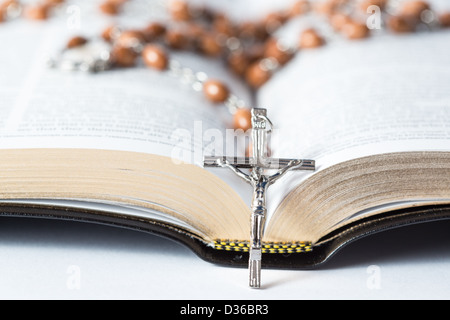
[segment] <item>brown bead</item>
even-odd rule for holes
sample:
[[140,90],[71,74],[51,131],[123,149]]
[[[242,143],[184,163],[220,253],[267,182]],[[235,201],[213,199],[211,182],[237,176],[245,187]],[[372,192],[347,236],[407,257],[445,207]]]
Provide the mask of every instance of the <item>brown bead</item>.
[[142,32],[147,42],[153,41],[161,37],[165,34],[166,30],[166,26],[160,23],[155,22],[150,24],[142,31]]
[[357,22],[349,22],[344,25],[342,29],[342,33],[349,39],[354,40],[366,38],[370,35],[370,31],[368,28],[366,24]]
[[330,16],[338,11],[338,7],[334,0],[327,0],[325,1],[316,2],[315,5],[314,3],[313,9],[316,13],[327,16]]
[[290,18],[297,16],[307,13],[310,9],[310,4],[308,0],[299,0],[290,8],[289,13],[289,17],[292,17]]
[[8,14],[11,9],[14,12],[20,12],[21,10],[21,4],[16,0],[3,0],[0,4],[0,23],[5,21],[8,20],[9,17]]
[[323,38],[318,34],[316,30],[312,29],[307,29],[302,32],[300,39],[299,47],[303,49],[308,48],[316,48],[322,46],[325,42]]
[[135,65],[137,59],[137,55],[135,51],[132,49],[127,47],[115,46],[112,51],[112,59],[115,64],[120,67],[131,67]]
[[263,23],[268,33],[272,33],[276,31],[278,29],[284,24],[285,24],[288,19],[288,17],[287,13],[281,12],[274,12],[267,15],[264,20]]
[[198,43],[199,41],[199,39],[205,35],[209,33],[209,31],[203,26],[197,23],[187,23],[185,26],[184,30],[183,30],[188,38],[191,39],[196,39]]
[[26,8],[25,13],[25,17],[31,20],[46,20],[49,16],[49,11],[50,7],[49,6],[41,5],[36,5],[34,6],[30,6]]
[[142,32],[137,30],[128,30],[120,33],[120,34],[116,40],[116,45],[124,47],[134,47],[137,45],[142,44],[145,42],[145,38]]
[[167,68],[168,64],[168,58],[166,52],[160,47],[156,45],[150,44],[145,46],[142,52],[142,55],[144,63],[149,67],[159,70],[164,70]]
[[248,59],[250,62],[254,62],[258,60],[260,60],[264,58],[264,54],[265,46],[261,44],[255,44],[247,48],[246,49],[246,55]]
[[242,52],[238,53],[234,53],[229,56],[227,61],[230,68],[234,73],[240,76],[243,76],[249,63],[249,60],[247,56]]
[[199,43],[198,43],[200,51],[204,54],[212,57],[216,57],[220,55],[222,52],[222,48],[216,39],[216,37],[212,34],[204,34],[199,37]]
[[214,17],[212,24],[212,28],[216,33],[223,34],[227,36],[231,37],[236,35],[236,29],[232,22],[231,22],[229,18],[224,15],[220,14],[219,14]]
[[341,31],[345,25],[346,24],[350,22],[351,22],[351,18],[347,15],[342,13],[335,13],[337,14],[333,14],[330,18],[330,23],[334,30],[337,31]]
[[0,10],[6,9],[11,5],[18,4],[17,1],[18,0],[5,0],[1,2],[0,3]]
[[396,33],[409,33],[414,31],[416,26],[415,22],[408,18],[403,16],[392,16],[388,19],[387,24],[388,28],[392,31]]
[[430,5],[425,1],[419,0],[415,0],[413,1],[409,1],[403,2],[400,10],[400,14],[406,17],[414,19],[419,20],[423,11],[428,10],[430,9]]
[[361,0],[360,6],[361,10],[365,13],[367,13],[367,9],[371,6],[376,6],[380,8],[380,10],[384,10],[385,9],[388,2],[387,0],[363,0],[362,2]]
[[74,36],[76,37],[72,37],[68,42],[66,46],[66,48],[70,49],[81,46],[85,45],[88,41],[89,40],[85,38],[80,36]]
[[107,15],[116,15],[120,12],[121,4],[121,3],[114,1],[108,0],[106,1],[105,1],[99,5],[99,8],[101,12]]
[[269,80],[271,76],[271,72],[268,70],[262,67],[261,63],[262,62],[258,60],[249,66],[247,70],[245,75],[246,81],[252,88],[258,88],[260,87]]
[[268,38],[269,34],[264,24],[263,23],[245,22],[239,26],[239,30],[238,32],[239,38],[250,39],[254,41],[255,39],[261,41],[262,41]]
[[225,102],[229,95],[229,90],[227,86],[223,83],[219,81],[215,80],[207,80],[203,85],[203,91],[207,99],[215,103],[220,103]]
[[109,26],[102,31],[101,36],[104,40],[108,42],[112,42],[120,36],[121,32],[120,28],[117,28],[119,27],[112,25],[114,26]]
[[187,21],[191,19],[191,15],[189,6],[187,2],[179,0],[172,0],[174,1],[170,1],[169,6],[169,8],[168,8],[172,18],[177,21]]
[[439,15],[439,21],[441,26],[445,28],[450,27],[450,12],[446,12]]
[[188,36],[180,31],[168,30],[165,35],[165,41],[166,43],[170,48],[179,50],[186,49],[188,48],[190,44],[190,40]]
[[252,128],[251,118],[252,118],[250,109],[246,109],[242,108],[243,109],[237,109],[235,114],[233,116],[233,128],[236,130],[241,129],[244,131],[246,131]]
[[7,18],[7,12],[9,9],[10,8],[15,8],[19,9],[20,7],[20,3],[16,0],[4,0],[4,1],[0,3],[0,19],[2,19],[2,18],[6,20]]
[[312,8],[317,13],[326,16],[330,16],[337,13],[341,11],[342,7],[348,5],[349,0],[326,0],[322,1],[313,1],[315,2]]
[[264,57],[274,58],[280,65],[283,65],[289,61],[292,57],[293,56],[291,52],[290,53],[288,49],[282,47],[278,41],[278,40],[274,38],[270,38],[266,43],[265,45],[264,52]]
[[55,6],[59,5],[64,3],[65,0],[44,0],[43,3],[44,5]]

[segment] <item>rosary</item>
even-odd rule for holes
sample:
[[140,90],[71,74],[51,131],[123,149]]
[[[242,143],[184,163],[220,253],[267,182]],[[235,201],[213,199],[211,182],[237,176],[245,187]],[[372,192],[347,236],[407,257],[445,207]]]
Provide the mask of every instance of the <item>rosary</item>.
[[[292,19],[304,16],[313,16],[329,25],[335,36],[355,40],[370,37],[371,32],[366,22],[369,11],[375,7],[379,10],[383,28],[398,34],[440,29],[450,27],[450,12],[437,13],[427,1],[417,0],[406,1],[376,0],[299,0],[289,8],[268,14],[260,21],[252,21],[237,23],[221,12],[216,12],[207,7],[190,5],[187,1],[176,0],[168,2],[167,8],[172,23],[151,22],[141,29],[123,29],[115,24],[100,32],[99,37],[104,45],[87,58],[80,59],[66,58],[63,53],[86,45],[92,40],[79,35],[68,40],[59,58],[49,60],[49,67],[76,71],[99,72],[115,68],[134,68],[140,58],[149,69],[170,73],[186,81],[197,91],[201,91],[207,100],[217,105],[224,105],[232,118],[233,129],[251,130],[251,143],[245,157],[235,157],[230,159],[226,157],[208,156],[204,158],[204,167],[227,167],[253,187],[249,261],[249,286],[258,289],[261,283],[262,240],[266,214],[266,190],[289,170],[315,170],[315,161],[305,159],[271,159],[268,143],[272,125],[265,109],[251,108],[231,92],[226,84],[219,79],[209,79],[205,73],[189,69],[169,57],[170,50],[188,50],[207,57],[219,59],[252,89],[257,89],[269,80],[275,72],[288,63],[298,51],[309,50],[326,45],[328,39],[317,30],[310,28],[299,33],[297,46],[288,46],[275,36],[276,31]],[[57,7],[64,5],[65,0],[41,0],[32,5],[22,5],[19,0],[4,0],[0,5],[0,23],[23,17],[35,20],[45,20],[50,18]],[[133,0],[103,0],[98,9],[102,14],[116,16],[126,9],[126,3]]]

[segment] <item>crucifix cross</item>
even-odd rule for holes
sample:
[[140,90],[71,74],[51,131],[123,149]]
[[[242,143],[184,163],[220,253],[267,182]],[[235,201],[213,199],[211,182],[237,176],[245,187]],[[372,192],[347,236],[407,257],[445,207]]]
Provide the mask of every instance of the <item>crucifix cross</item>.
[[[225,167],[230,169],[241,178],[253,187],[253,197],[251,205],[252,214],[251,219],[249,262],[249,285],[253,288],[259,288],[261,284],[262,239],[263,235],[267,211],[266,200],[267,189],[287,172],[291,170],[315,170],[315,161],[303,159],[276,159],[268,157],[268,135],[271,131],[273,127],[271,121],[267,117],[267,109],[255,108],[251,110],[252,133],[251,134],[252,157],[205,156],[204,161],[204,167]],[[265,173],[271,170],[276,170],[276,172],[270,175]],[[250,169],[249,174],[240,169]]]

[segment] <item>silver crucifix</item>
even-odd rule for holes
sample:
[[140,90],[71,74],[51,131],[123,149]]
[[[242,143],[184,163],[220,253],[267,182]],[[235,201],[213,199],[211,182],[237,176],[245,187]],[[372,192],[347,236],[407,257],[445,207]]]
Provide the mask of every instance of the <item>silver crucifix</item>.
[[[252,157],[220,157],[208,156],[204,158],[204,167],[225,167],[230,169],[236,174],[253,187],[253,197],[251,205],[252,214],[251,219],[249,262],[249,285],[253,288],[259,288],[261,284],[262,239],[264,230],[267,210],[266,201],[267,189],[287,172],[291,170],[315,170],[315,161],[311,160],[291,159],[278,159],[270,158],[268,154],[268,135],[272,129],[272,123],[267,117],[267,109],[255,108],[251,110],[252,120],[252,139],[251,143],[252,149]],[[265,173],[270,170],[278,170],[270,175]],[[250,169],[248,174],[240,169]]]

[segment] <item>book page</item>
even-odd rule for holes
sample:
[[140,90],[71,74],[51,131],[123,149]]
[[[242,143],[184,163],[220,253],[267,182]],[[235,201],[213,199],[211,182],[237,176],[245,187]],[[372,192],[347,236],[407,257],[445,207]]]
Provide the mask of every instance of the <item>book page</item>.
[[[247,103],[251,103],[251,96],[248,90],[217,61],[186,52],[170,52],[170,58],[179,62],[181,69],[187,76],[175,76],[169,72],[161,72],[145,67],[141,61],[134,68],[120,68],[98,73],[70,72],[47,68],[47,58],[59,53],[72,35],[98,36],[105,27],[111,24],[113,20],[98,13],[95,2],[88,4],[79,1],[80,17],[79,25],[74,28],[68,26],[72,14],[69,10],[56,13],[56,17],[44,22],[33,22],[22,19],[4,24],[0,29],[0,42],[8,44],[2,51],[0,65],[0,148],[89,148],[144,152],[166,156],[193,163],[201,164],[203,156],[203,133],[210,129],[224,131],[231,118],[226,116],[225,105],[216,106],[206,100],[202,92],[194,90],[186,80],[190,73],[203,72],[210,78],[223,80],[237,96]],[[154,17],[139,9],[143,2],[134,1],[117,23],[124,27],[144,27],[150,22],[165,19],[164,15]],[[71,55],[86,55],[87,48],[72,50]],[[90,49],[105,45],[98,41],[94,41]],[[152,7],[145,7],[155,14]],[[156,7],[164,12],[165,8]]]
[[284,134],[277,139],[279,155],[294,152],[294,156],[301,156],[318,160],[321,165],[329,165],[335,162],[371,154],[400,151],[445,150],[450,149],[450,96],[448,88],[450,81],[450,57],[448,53],[450,46],[450,31],[398,37],[388,35],[357,43],[343,43],[309,52],[303,52],[284,70],[259,93],[260,103],[274,109],[271,113],[274,123],[278,124],[279,134]]
[[[268,109],[269,115],[276,128],[273,136],[274,156],[316,159],[317,172],[339,162],[376,154],[410,151],[450,151],[450,54],[450,29],[432,32],[424,31],[407,35],[395,35],[383,31],[375,32],[373,37],[359,41],[347,41],[336,36],[325,46],[317,49],[301,50],[291,62],[273,77],[258,93],[258,103]],[[284,195],[313,173],[288,173],[288,178],[272,187],[271,194],[274,200],[271,204],[273,211]],[[292,36],[294,29],[298,32],[312,25],[303,19],[294,22],[283,31]]]

